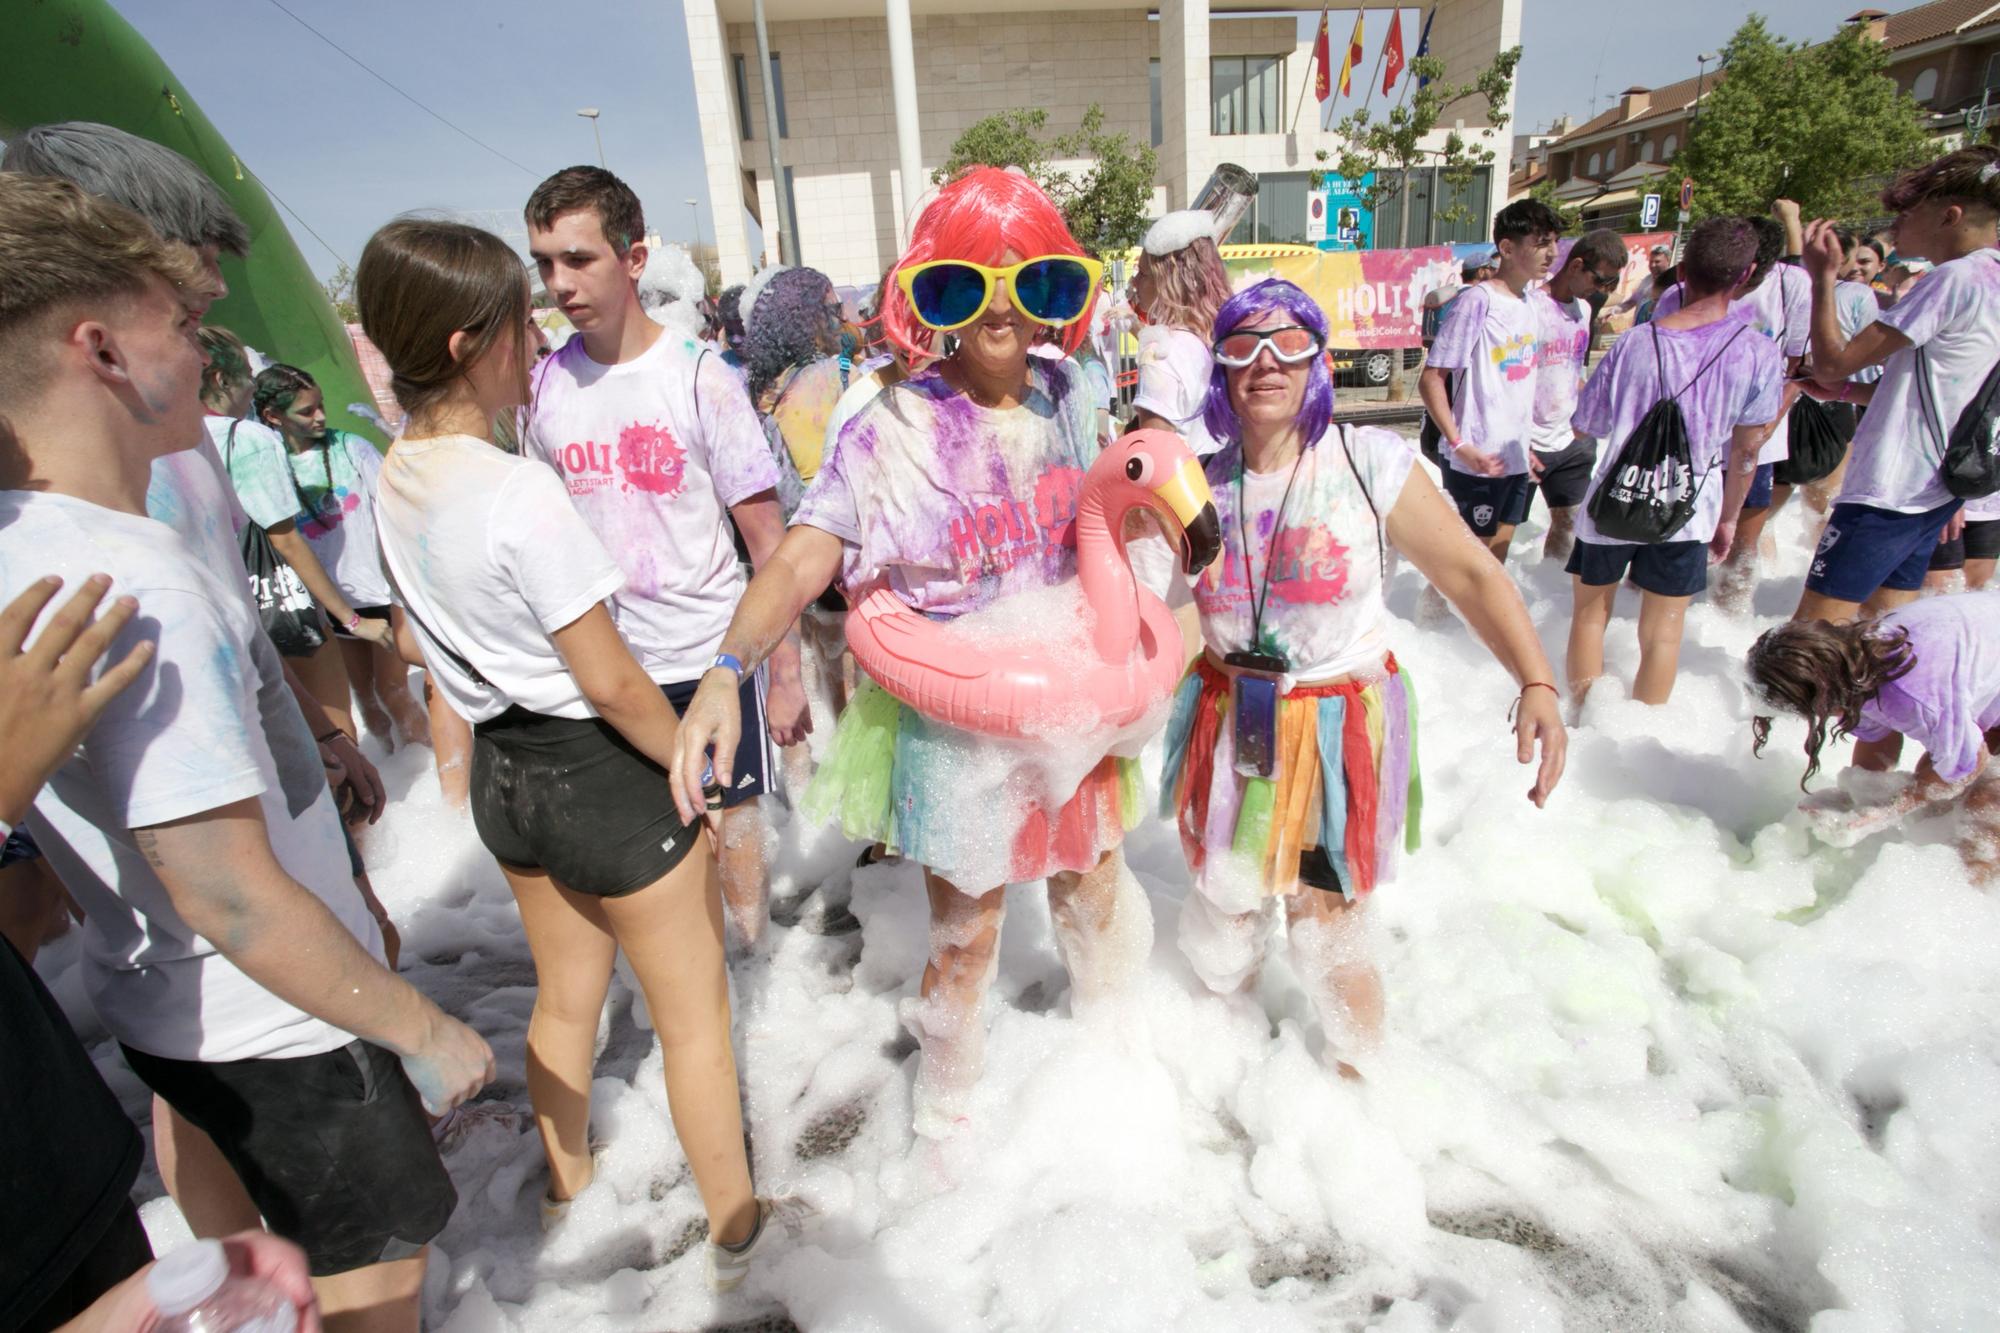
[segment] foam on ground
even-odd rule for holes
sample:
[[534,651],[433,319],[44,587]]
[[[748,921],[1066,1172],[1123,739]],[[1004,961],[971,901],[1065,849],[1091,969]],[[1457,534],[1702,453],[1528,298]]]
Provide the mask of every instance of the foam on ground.
[[[777,920],[801,921],[799,895],[849,898],[862,932],[835,938],[783,923],[735,975],[740,1054],[759,1188],[801,1194],[820,1218],[729,1298],[712,1297],[700,1277],[701,1212],[668,1119],[653,1034],[634,1023],[628,983],[614,980],[597,1067],[593,1133],[607,1142],[596,1182],[552,1236],[536,1224],[545,1168],[534,1136],[481,1129],[450,1158],[462,1201],[440,1244],[425,1297],[428,1327],[454,1332],[786,1326],[846,1330],[1039,1329],[1882,1330],[1986,1327],[2000,1302],[2000,906],[1969,883],[1941,819],[1840,849],[1816,840],[1796,813],[1799,730],[1781,722],[1763,760],[1752,760],[1739,661],[1759,625],[1695,607],[1674,701],[1648,710],[1606,681],[1574,731],[1569,773],[1547,812],[1532,809],[1505,722],[1510,682],[1456,622],[1427,632],[1410,621],[1421,581],[1405,566],[1391,585],[1395,648],[1420,697],[1426,845],[1382,894],[1370,926],[1389,1000],[1385,1045],[1360,1085],[1328,1072],[1318,1020],[1279,947],[1252,994],[1219,1000],[1201,988],[1173,942],[1187,875],[1170,825],[1151,818],[1129,839],[1129,865],[1151,901],[1157,939],[1125,1002],[1074,1018],[1044,895],[1036,885],[1011,889],[992,1002],[985,1074],[969,1097],[967,1128],[943,1146],[911,1133],[913,1044],[897,1014],[925,963],[927,912],[914,866],[852,868],[855,849],[831,833],[779,821]],[[383,762],[395,804],[366,849],[377,888],[404,931],[406,974],[492,1040],[502,1073],[490,1094],[526,1105],[522,1051],[534,976],[509,897],[465,818],[443,808],[423,750]],[[1539,525],[1519,535],[1516,567],[1545,642],[1559,663],[1569,609],[1568,579],[1538,556]],[[1781,516],[1788,571],[1756,594],[1759,617],[1788,614],[1799,589],[1801,515]],[[1634,593],[1625,593],[1606,648],[1610,671],[1628,681],[1636,662]],[[149,1175],[144,1215],[157,1243],[171,1242],[181,1221]],[[102,1066],[136,1114],[143,1093],[86,1017]],[[69,944],[49,956],[63,998],[77,1001]]]

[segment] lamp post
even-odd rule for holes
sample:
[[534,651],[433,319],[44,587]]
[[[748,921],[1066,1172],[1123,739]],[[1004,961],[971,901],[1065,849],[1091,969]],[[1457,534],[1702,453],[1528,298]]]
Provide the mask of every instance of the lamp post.
[[600,109],[595,107],[590,107],[577,110],[576,115],[587,119],[592,123],[601,169],[606,167],[599,126]]
[[703,274],[706,286],[707,270],[701,266],[698,257],[698,251],[703,246],[702,235],[702,230],[699,218],[699,200],[695,198],[689,198],[684,201],[690,208],[694,223],[695,234],[696,266]]
[[1706,63],[1719,62],[1722,58],[1720,52],[1698,53],[1698,75],[1697,90],[1690,117],[1691,123],[1699,120],[1701,101],[1705,86]]

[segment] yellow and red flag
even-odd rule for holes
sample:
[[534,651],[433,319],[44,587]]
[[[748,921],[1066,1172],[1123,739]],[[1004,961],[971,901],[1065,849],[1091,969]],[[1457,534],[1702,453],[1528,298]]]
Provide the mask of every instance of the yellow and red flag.
[[1342,96],[1351,95],[1351,77],[1353,70],[1363,60],[1363,12],[1357,11],[1356,20],[1340,75],[1339,89]]

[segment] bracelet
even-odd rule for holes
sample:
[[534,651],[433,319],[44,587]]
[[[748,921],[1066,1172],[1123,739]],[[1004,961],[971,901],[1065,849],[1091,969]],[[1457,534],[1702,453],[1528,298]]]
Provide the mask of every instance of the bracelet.
[[336,738],[344,738],[345,733],[336,728],[324,735],[314,737],[317,745],[326,745]]
[[1523,684],[1519,694],[1508,710],[1507,719],[1510,724],[1515,722],[1520,705],[1523,700],[1528,689],[1538,687],[1549,689],[1560,701],[1560,692],[1554,684],[1541,681],[1528,681]]

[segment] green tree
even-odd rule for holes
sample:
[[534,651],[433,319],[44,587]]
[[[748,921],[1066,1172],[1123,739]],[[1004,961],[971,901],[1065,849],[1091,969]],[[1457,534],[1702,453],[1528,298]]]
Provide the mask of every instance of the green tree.
[[[1373,183],[1355,192],[1372,213],[1404,191],[1412,172],[1421,166],[1435,165],[1453,203],[1436,209],[1435,217],[1448,221],[1465,221],[1471,214],[1464,201],[1477,171],[1495,162],[1494,139],[1511,118],[1505,110],[1523,48],[1516,46],[1500,54],[1471,82],[1445,83],[1445,62],[1429,55],[1412,60],[1403,77],[1413,80],[1411,96],[1376,119],[1364,105],[1331,128],[1340,141],[1337,150],[1318,150],[1315,155],[1320,167],[1309,175],[1314,189],[1322,182],[1328,167],[1351,183],[1373,176]],[[1425,143],[1449,108],[1474,99],[1483,100],[1486,123],[1472,138],[1455,129],[1447,133],[1441,148],[1428,148]],[[1393,401],[1406,397],[1404,358],[1392,356],[1388,397]],[[1409,207],[1400,209],[1400,233],[1392,240],[1377,233],[1378,246],[1408,246]]]
[[1855,220],[1880,212],[1873,200],[1885,177],[1922,161],[1930,153],[1920,106],[1887,76],[1888,52],[1853,24],[1828,41],[1814,46],[1794,45],[1772,35],[1761,16],[1751,15],[1723,49],[1723,74],[1701,103],[1674,167],[1695,182],[1693,213],[1698,218],[1728,213],[1763,214],[1779,196],[1799,201],[1804,216]]
[[[988,116],[968,127],[954,143],[945,163],[933,173],[932,182],[941,184],[971,165],[1018,167],[1045,190],[1061,210],[1072,234],[1086,250],[1101,257],[1136,246],[1145,229],[1158,162],[1154,150],[1121,132],[1106,131],[1101,107],[1092,103],[1077,130],[1046,139],[1047,112],[1039,108],[1015,108]],[[1056,166],[1056,162],[1085,162],[1080,170]]]
[[1556,212],[1562,219],[1565,232],[1580,231],[1582,224],[1580,209],[1570,206],[1558,198],[1554,181],[1546,177],[1530,189],[1529,197],[1544,204]]
[[344,261],[339,261],[334,275],[321,284],[335,312],[342,321],[349,324],[358,323],[360,318],[354,291],[354,276],[352,268]]

